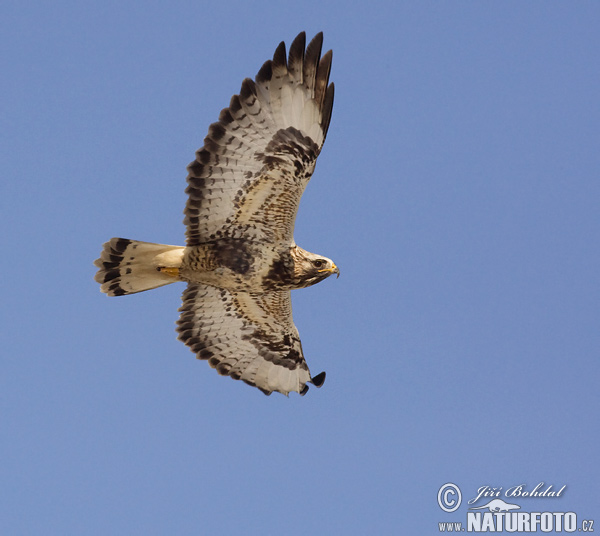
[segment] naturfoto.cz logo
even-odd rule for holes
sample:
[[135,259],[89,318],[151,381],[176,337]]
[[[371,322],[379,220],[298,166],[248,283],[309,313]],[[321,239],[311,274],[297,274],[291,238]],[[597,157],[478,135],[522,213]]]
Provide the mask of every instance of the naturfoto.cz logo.
[[[443,532],[499,532],[503,531],[521,533],[540,532],[593,532],[594,520],[585,519],[578,523],[576,512],[525,512],[515,499],[537,498],[554,499],[560,498],[566,489],[566,484],[559,488],[541,482],[529,491],[525,484],[509,487],[504,492],[502,487],[483,486],[477,489],[476,495],[467,501],[467,505],[471,505],[466,512],[466,523],[454,521],[438,522],[438,531]],[[437,498],[439,507],[446,513],[456,512],[462,503],[462,492],[456,484],[446,482],[438,491]],[[500,497],[511,498],[510,503]],[[480,499],[485,499],[479,504]]]

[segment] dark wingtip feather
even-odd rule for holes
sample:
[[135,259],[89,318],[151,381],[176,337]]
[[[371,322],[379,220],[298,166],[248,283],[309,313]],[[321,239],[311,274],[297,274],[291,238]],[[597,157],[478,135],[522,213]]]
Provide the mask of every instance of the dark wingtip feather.
[[306,33],[302,30],[295,38],[290,46],[290,58],[293,54],[293,56],[303,55],[306,47]]
[[319,374],[318,375],[311,378],[311,382],[318,388],[320,388],[324,383],[326,375],[324,371]]
[[317,47],[319,52],[318,56],[320,57],[320,52],[322,47],[323,39],[323,32],[321,31],[316,34],[313,38],[309,44],[307,48],[307,54],[308,56],[308,51],[313,47]]
[[322,109],[330,73],[332,61],[332,51],[328,50],[319,61],[315,83],[315,99],[320,109]]
[[311,41],[307,46],[304,58],[304,70],[303,68],[305,86],[309,87],[313,85],[317,72],[319,61],[321,57],[321,53],[323,40],[323,33],[319,32]]
[[245,78],[242,83],[242,84],[239,96],[244,101],[253,96],[256,96],[256,86],[253,80],[249,78]]
[[306,36],[305,32],[300,32],[290,46],[288,64],[288,70],[293,77],[302,81],[302,77],[305,52]]
[[230,101],[230,104],[228,110],[233,120],[233,115],[241,110],[241,106],[240,99],[239,95],[233,95]]
[[322,118],[321,123],[321,127],[323,131],[324,138],[326,137],[328,130],[331,118],[334,98],[335,88],[333,81],[327,89],[324,99],[323,106],[321,114]]
[[264,83],[270,81],[272,77],[272,66],[273,62],[271,60],[267,60],[263,65],[257,74],[255,78],[257,83]]
[[281,66],[287,66],[286,50],[285,43],[282,41],[278,46],[274,53],[272,62],[274,66],[278,67]]

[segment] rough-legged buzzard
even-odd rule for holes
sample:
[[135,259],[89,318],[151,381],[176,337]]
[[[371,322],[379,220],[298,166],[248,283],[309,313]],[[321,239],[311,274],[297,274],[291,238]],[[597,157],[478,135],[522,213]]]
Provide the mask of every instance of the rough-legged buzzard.
[[305,48],[305,33],[300,33],[292,43],[287,58],[284,42],[278,46],[272,59],[266,62],[253,80],[245,78],[239,95],[233,95],[228,108],[222,110],[218,122],[212,124],[201,148],[188,168],[188,199],[185,210],[187,246],[172,246],[115,238],[106,243],[100,257],[94,264],[99,268],[95,278],[109,297],[132,294],[179,281],[187,282],[177,326],[179,337],[200,359],[205,359],[219,374],[242,380],[269,395],[272,391],[306,393],[308,381],[320,388],[325,378],[325,373],[312,377],[304,358],[298,332],[293,322],[290,291],[318,283],[339,270],[331,259],[304,250],[295,244],[293,236],[294,224],[301,196],[313,172],[329,126],[334,96],[334,85],[328,83],[332,58],[331,50],[321,57],[322,37],[321,32]]

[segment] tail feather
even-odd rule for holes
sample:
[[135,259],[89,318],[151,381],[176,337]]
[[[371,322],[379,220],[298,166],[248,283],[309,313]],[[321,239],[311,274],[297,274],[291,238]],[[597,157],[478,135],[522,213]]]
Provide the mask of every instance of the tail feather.
[[105,244],[100,257],[94,263],[99,269],[95,276],[95,280],[101,284],[101,291],[110,296],[117,296],[141,292],[169,284],[180,280],[176,277],[160,270],[160,268],[180,268],[185,247],[159,244],[137,241],[121,238],[113,238]]

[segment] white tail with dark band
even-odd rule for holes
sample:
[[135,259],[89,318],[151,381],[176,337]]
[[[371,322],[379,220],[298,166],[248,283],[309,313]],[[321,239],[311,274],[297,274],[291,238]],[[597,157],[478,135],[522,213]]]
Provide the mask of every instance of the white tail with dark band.
[[105,243],[100,257],[94,263],[99,269],[95,277],[96,281],[101,284],[101,290],[110,296],[120,296],[145,291],[179,281],[179,279],[166,271],[161,271],[160,268],[175,269],[180,267],[185,247],[152,243],[119,238],[112,238],[109,242]]

